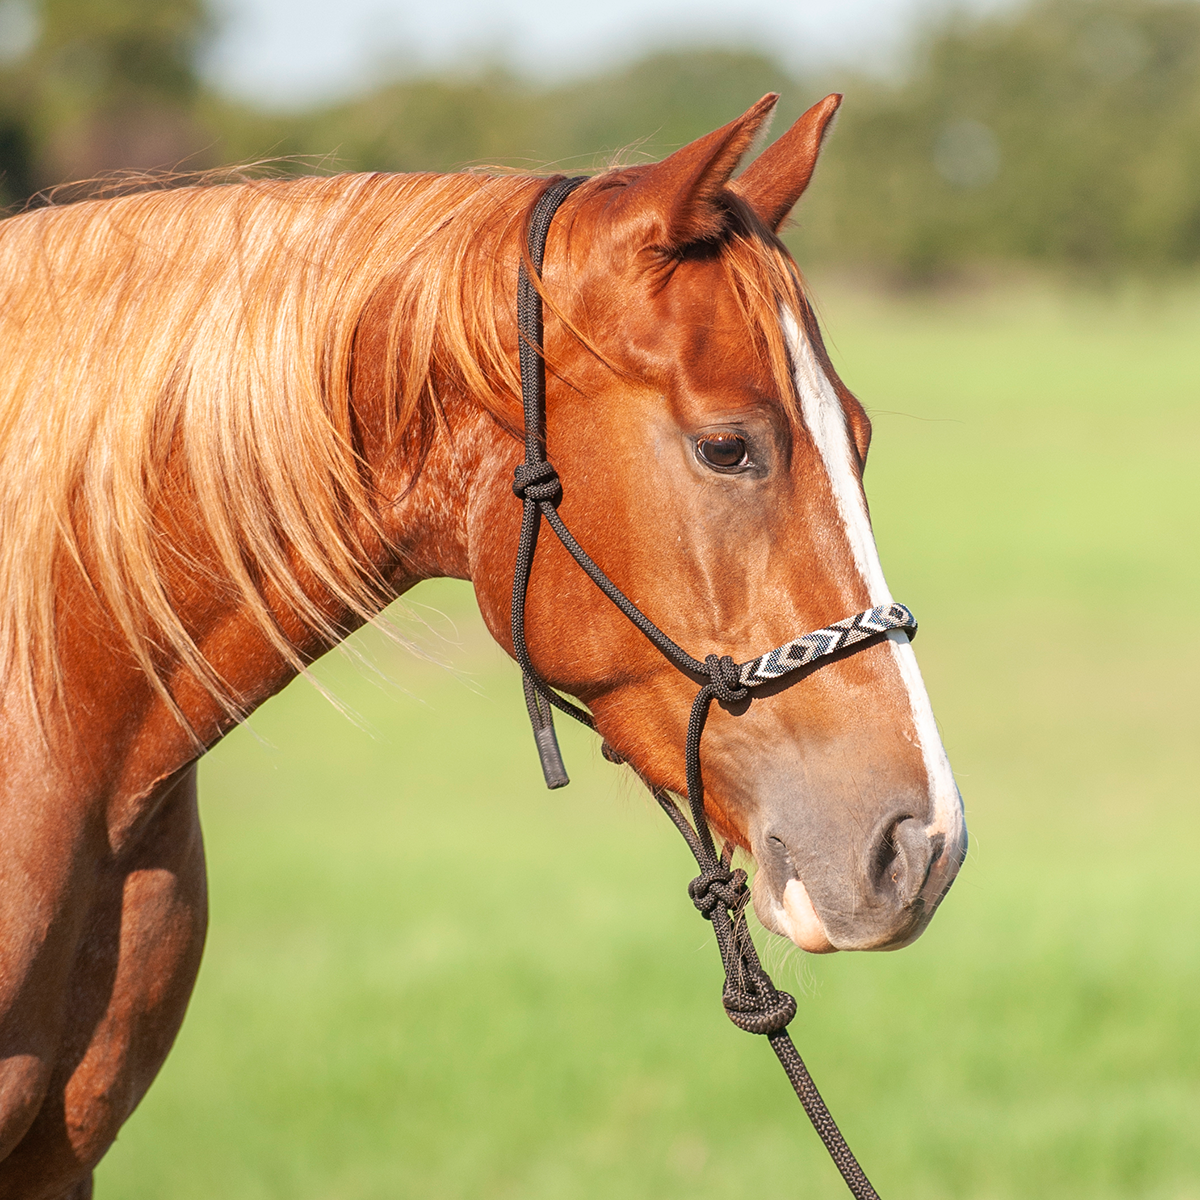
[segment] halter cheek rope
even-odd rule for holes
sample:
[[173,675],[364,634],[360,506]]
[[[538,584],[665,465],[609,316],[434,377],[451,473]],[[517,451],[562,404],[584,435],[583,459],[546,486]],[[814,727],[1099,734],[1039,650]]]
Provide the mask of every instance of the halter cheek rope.
[[[594,720],[585,710],[561,697],[542,680],[531,662],[525,632],[525,605],[541,519],[545,520],[580,567],[633,624],[683,673],[707,679],[692,704],[686,740],[686,780],[691,823],[664,789],[653,794],[687,842],[701,869],[687,890],[699,912],[712,923],[725,972],[722,1002],[731,1021],[741,1029],[766,1036],[815,1128],[856,1200],[879,1199],[840,1133],[785,1028],[796,1013],[795,998],[776,988],[760,964],[744,915],[750,895],[745,871],[731,869],[732,845],[717,853],[704,813],[700,743],[712,699],[728,705],[747,699],[756,687],[902,628],[912,637],[918,625],[908,608],[896,603],[876,607],[800,637],[743,664],[711,653],[701,662],[682,649],[630,601],[574,539],[556,510],[564,492],[557,472],[544,455],[545,373],[542,353],[543,319],[541,299],[522,261],[518,279],[519,354],[525,429],[525,460],[515,468],[513,489],[524,505],[513,583],[512,630],[515,655],[523,671],[523,688],[547,786],[555,789],[569,783],[556,739],[552,711],[555,706],[594,730]],[[540,278],[547,235],[553,215],[566,196],[585,180],[579,176],[551,182],[532,210],[528,232],[528,258]],[[605,744],[606,757],[621,761]]]

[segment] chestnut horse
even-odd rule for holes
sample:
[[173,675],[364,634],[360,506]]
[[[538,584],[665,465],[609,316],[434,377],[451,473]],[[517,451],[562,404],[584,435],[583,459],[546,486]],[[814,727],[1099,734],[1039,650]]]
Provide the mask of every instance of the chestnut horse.
[[[442,176],[373,174],[193,186],[29,211],[0,224],[0,445],[0,764],[0,1200],[90,1196],[92,1170],[153,1080],[181,1024],[205,940],[206,883],[195,787],[198,756],[308,664],[422,578],[470,578],[491,633],[512,650],[509,600],[521,507],[511,489],[522,448],[515,291],[526,223],[547,179],[474,173]],[[657,163],[602,172],[571,193],[549,231],[544,276],[548,451],[564,482],[563,519],[633,602],[693,653],[746,656],[888,600],[861,487],[871,425],[833,370],[779,229],[808,183],[838,96],[819,102],[734,181],[732,173],[773,110],[769,95],[738,119]],[[907,636],[895,632],[736,713],[715,705],[704,740],[705,806],[712,828],[755,858],[754,905],[764,924],[808,950],[897,948],[920,934],[957,871],[966,846],[960,801]],[[696,685],[657,653],[549,538],[538,548],[527,614],[528,647],[542,677],[589,705],[601,734],[650,786],[683,791],[686,718]]]

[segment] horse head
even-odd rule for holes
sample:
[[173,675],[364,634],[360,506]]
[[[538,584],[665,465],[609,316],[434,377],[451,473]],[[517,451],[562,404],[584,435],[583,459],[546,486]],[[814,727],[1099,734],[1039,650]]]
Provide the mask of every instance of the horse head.
[[[776,234],[811,178],[821,142],[840,98],[832,95],[806,113],[736,181],[732,173],[771,113],[776,97],[767,96],[739,119],[652,165],[610,171],[581,185],[564,203],[550,230],[541,285],[545,303],[546,446],[564,486],[559,513],[586,550],[625,594],[675,641],[700,660],[711,653],[746,661],[797,636],[889,600],[862,488],[871,422],[832,368],[794,263]],[[919,936],[956,874],[967,846],[962,807],[908,636],[894,631],[861,648],[757,690],[752,699],[715,706],[703,741],[704,803],[713,830],[755,858],[754,905],[764,925],[809,950],[898,948]],[[553,685],[586,701],[605,740],[651,787],[684,791],[686,719],[698,683],[664,658],[596,588],[554,538],[543,537],[536,554],[527,604],[527,641],[536,669]],[[485,616],[501,641],[513,644],[506,606],[512,544],[480,536],[472,572]],[[497,487],[471,514],[473,528],[512,524],[512,498]]]

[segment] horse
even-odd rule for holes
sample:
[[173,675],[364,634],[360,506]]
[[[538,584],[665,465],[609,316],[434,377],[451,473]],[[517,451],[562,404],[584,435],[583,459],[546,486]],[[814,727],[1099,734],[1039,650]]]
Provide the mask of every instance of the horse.
[[[470,580],[491,635],[512,653],[511,593],[521,508],[512,495],[522,438],[516,293],[530,214],[553,178],[479,171],[451,174],[360,174],[206,182],[33,209],[0,223],[0,439],[5,467],[0,479],[0,1200],[85,1200],[94,1168],[157,1074],[180,1027],[201,958],[208,910],[195,772],[202,753],[316,659],[418,582],[438,575]],[[778,233],[808,185],[840,96],[825,98],[734,177],[778,99],[769,94],[737,119],[655,163],[609,168],[572,190],[552,223],[537,288],[544,302],[545,444],[565,487],[560,511],[577,538],[628,597],[679,642],[705,654],[743,656],[889,599],[861,486],[871,422],[831,365],[799,272]],[[899,948],[919,936],[956,875],[966,849],[962,805],[907,634],[894,630],[744,704],[716,703],[705,734],[703,814],[714,834],[754,859],[753,905],[763,925],[809,952]],[[653,789],[684,793],[687,708],[698,682],[663,658],[582,574],[560,544],[543,538],[534,557],[523,636],[539,677],[585,704],[606,744]]]

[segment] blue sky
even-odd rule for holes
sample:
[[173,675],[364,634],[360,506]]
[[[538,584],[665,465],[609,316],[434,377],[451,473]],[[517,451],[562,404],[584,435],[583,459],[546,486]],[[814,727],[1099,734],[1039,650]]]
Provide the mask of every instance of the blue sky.
[[226,90],[245,98],[278,107],[296,106],[354,92],[385,76],[416,69],[501,60],[526,74],[551,81],[633,57],[651,48],[684,44],[752,46],[768,49],[793,67],[845,61],[876,67],[886,63],[911,29],[932,11],[957,3],[975,8],[997,6],[1006,0],[705,0],[590,0],[586,3],[537,0],[323,0],[213,0],[223,17],[221,34],[208,57],[207,75]]

